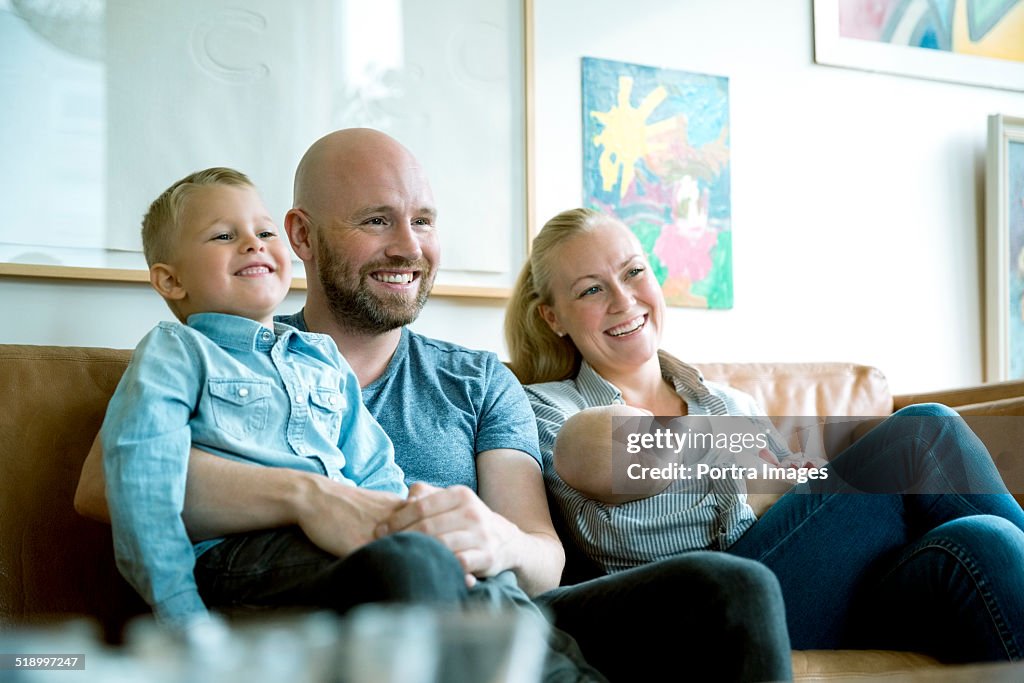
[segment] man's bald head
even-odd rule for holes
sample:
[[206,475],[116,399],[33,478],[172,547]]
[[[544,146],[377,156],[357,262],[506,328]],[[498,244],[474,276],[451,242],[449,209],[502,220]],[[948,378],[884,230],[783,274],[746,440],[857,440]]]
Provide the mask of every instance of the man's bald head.
[[322,137],[311,145],[300,161],[295,172],[293,206],[315,214],[321,211],[334,195],[358,191],[358,184],[366,180],[368,172],[376,176],[398,177],[412,169],[417,175],[423,175],[422,168],[411,152],[394,138],[377,130],[366,128],[351,128],[334,131]]

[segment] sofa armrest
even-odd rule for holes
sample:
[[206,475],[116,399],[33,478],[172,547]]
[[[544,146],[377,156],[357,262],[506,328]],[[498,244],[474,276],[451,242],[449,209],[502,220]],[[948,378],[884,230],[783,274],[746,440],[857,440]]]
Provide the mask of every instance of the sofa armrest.
[[[1024,443],[1024,396],[1014,397],[952,406],[964,419],[971,429],[985,445],[1009,491],[1020,505],[1024,506],[1024,456],[1019,445]],[[865,433],[878,424],[879,420],[865,420],[858,425],[852,436],[851,442],[861,438]],[[975,396],[985,394],[969,394]]]
[[1010,381],[977,385],[952,389],[910,394],[901,394],[893,396],[893,404],[895,410],[914,404],[923,403],[938,403],[952,407],[969,406],[1017,398],[1024,398],[1024,380],[1014,380]]

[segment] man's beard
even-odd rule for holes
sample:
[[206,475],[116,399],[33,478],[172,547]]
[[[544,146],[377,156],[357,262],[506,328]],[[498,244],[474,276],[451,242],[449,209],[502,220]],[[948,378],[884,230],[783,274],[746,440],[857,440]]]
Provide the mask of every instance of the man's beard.
[[[426,260],[393,259],[363,266],[356,279],[349,264],[338,260],[323,240],[318,245],[318,276],[336,324],[353,331],[372,334],[380,334],[410,324],[417,318],[429,295],[433,282],[434,272]],[[373,271],[413,269],[419,271],[419,287],[416,297],[411,300],[400,294],[377,294],[371,290],[368,282]]]

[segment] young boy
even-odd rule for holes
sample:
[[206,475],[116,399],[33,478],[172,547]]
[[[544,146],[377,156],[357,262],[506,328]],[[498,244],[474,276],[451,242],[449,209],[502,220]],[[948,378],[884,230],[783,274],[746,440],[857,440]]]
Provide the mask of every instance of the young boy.
[[291,279],[290,249],[270,218],[257,191],[245,175],[224,167],[196,172],[172,185],[153,202],[142,222],[143,245],[152,284],[181,322],[161,322],[141,341],[109,405],[101,431],[104,464],[117,562],[122,573],[151,605],[160,621],[180,629],[209,619],[193,574],[197,556],[224,539],[192,545],[182,520],[189,447],[258,465],[311,471],[351,485],[393,493],[397,502],[408,494],[402,471],[395,463],[391,442],[363,405],[357,379],[329,336],[302,332],[273,321],[273,313],[288,292]]

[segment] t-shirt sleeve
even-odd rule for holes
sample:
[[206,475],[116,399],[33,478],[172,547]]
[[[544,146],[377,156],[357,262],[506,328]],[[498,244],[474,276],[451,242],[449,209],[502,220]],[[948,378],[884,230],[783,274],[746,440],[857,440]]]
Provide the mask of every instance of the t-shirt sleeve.
[[531,456],[543,467],[537,440],[537,427],[533,412],[524,389],[515,377],[494,354],[489,354],[486,384],[482,401],[476,440],[476,453],[499,449],[519,450]]
[[554,401],[549,401],[540,387],[535,386],[526,388],[538,434],[538,440],[543,460],[550,465],[554,444],[559,431],[570,416],[581,409],[575,406],[571,409],[561,405],[556,405]]

